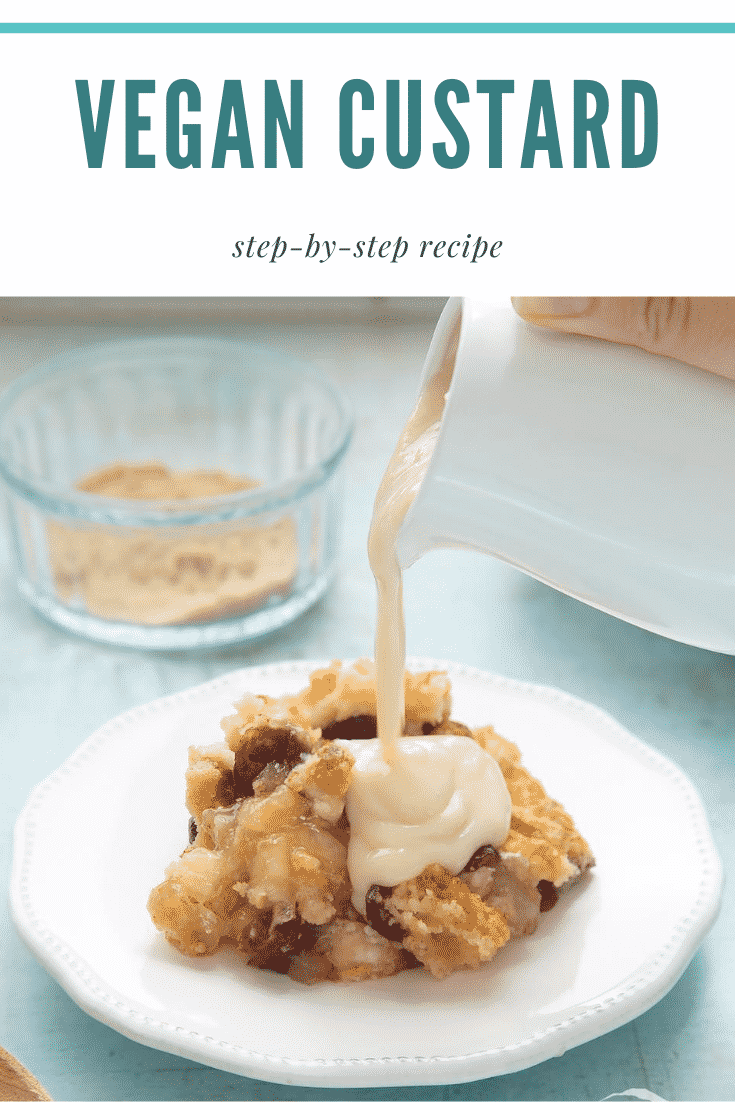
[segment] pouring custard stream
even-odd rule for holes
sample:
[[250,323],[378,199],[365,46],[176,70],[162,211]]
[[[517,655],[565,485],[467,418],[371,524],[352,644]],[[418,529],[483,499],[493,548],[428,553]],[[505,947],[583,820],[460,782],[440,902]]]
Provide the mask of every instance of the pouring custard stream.
[[368,543],[368,557],[376,581],[378,598],[375,647],[377,694],[377,731],[385,761],[390,763],[403,730],[405,711],[404,681],[405,659],[405,629],[403,603],[402,570],[398,559],[397,542],[402,522],[420,487],[429,465],[437,441],[447,393],[452,377],[459,333],[457,325],[440,367],[427,379],[415,408],[408,420],[388,465],[376,495]]
[[403,737],[405,710],[405,632],[401,568],[396,547],[403,520],[422,483],[437,442],[446,396],[452,376],[458,335],[457,331],[438,370],[427,379],[416,407],[406,425],[376,495],[368,547],[370,564],[376,579],[378,598],[375,650],[378,739],[346,742],[356,759],[346,805],[351,831],[348,859],[355,908],[365,914],[365,894],[373,883],[389,888],[420,873],[429,863],[438,862],[454,875],[460,872],[480,845],[503,843],[510,825],[511,803],[506,783],[495,760],[470,738],[453,734]]

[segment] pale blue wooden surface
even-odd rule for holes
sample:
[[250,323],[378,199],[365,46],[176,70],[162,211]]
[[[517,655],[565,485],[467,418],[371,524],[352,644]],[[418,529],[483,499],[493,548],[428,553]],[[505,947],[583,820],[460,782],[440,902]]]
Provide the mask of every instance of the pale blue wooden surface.
[[[9,876],[12,825],[29,791],[101,723],[122,710],[245,665],[296,658],[352,658],[371,652],[374,615],[373,585],[364,550],[372,500],[382,469],[412,400],[431,327],[430,317],[394,323],[374,308],[354,311],[357,321],[286,324],[257,320],[246,329],[258,339],[303,352],[345,387],[358,411],[356,440],[349,461],[342,573],[332,591],[318,606],[284,632],[249,648],[200,656],[138,654],[76,640],[38,619],[15,594],[4,530],[0,568],[0,665],[2,669],[2,768],[0,772],[0,856],[5,882]],[[56,1099],[548,1099],[595,1099],[631,1087],[645,1087],[669,1100],[735,1100],[735,942],[733,890],[727,887],[721,916],[680,982],[658,1005],[631,1024],[542,1065],[511,1076],[447,1087],[342,1091],[290,1088],[241,1078],[135,1044],[83,1014],[35,961],[13,930],[4,899],[0,907],[0,1043],[28,1066]],[[660,639],[581,605],[484,556],[456,552],[429,555],[406,574],[406,597],[409,652],[464,662],[516,678],[554,685],[593,702],[676,762],[690,775],[703,797],[726,870],[735,865],[735,660]],[[0,378],[3,382],[58,348],[140,332],[135,327],[4,325],[0,331]],[[245,334],[245,326],[223,319],[215,329],[224,336]],[[185,330],[212,334],[214,327],[198,320]],[[148,332],[180,330],[182,326],[161,321]]]

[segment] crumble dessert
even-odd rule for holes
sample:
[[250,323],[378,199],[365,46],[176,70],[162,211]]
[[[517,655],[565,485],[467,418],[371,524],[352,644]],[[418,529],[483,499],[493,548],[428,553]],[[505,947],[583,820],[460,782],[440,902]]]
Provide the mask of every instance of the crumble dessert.
[[[271,596],[288,594],[296,574],[298,557],[295,524],[289,516],[260,526],[238,520],[207,525],[176,525],[154,529],[72,525],[48,522],[50,562],[58,595],[67,605],[78,605],[99,618],[149,625],[168,625],[200,622],[239,615],[264,603]],[[172,471],[160,462],[143,463],[116,463],[89,474],[75,485],[77,489],[107,497],[148,502],[209,498],[258,487],[259,482],[216,470]]]
[[286,973],[297,982],[352,981],[388,976],[420,964],[438,979],[490,960],[507,941],[535,932],[540,913],[554,907],[558,894],[595,863],[590,850],[567,813],[522,766],[520,750],[488,726],[472,729],[450,718],[451,701],[449,676],[439,671],[405,674],[406,724],[401,744],[473,742],[472,752],[491,757],[510,799],[502,839],[478,845],[455,873],[435,860],[396,884],[370,883],[363,898],[355,898],[349,870],[350,821],[345,809],[360,752],[376,735],[376,687],[373,663],[364,659],[349,667],[337,662],[312,674],[306,690],[280,699],[246,695],[222,722],[226,741],[205,747],[190,747],[185,799],[190,813],[190,845],[166,870],[164,881],[152,890],[148,906],[155,925],[180,952],[196,957],[213,953],[224,943],[234,944],[251,966]]

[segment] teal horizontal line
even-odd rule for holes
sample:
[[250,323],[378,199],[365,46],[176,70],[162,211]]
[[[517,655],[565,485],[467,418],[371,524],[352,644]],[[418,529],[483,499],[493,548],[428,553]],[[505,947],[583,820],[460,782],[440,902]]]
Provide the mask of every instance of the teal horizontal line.
[[433,34],[724,34],[735,33],[735,22],[704,23],[688,22],[665,23],[661,22],[617,23],[594,22],[546,23],[539,22],[467,23],[265,23],[144,23],[83,22],[79,23],[0,23],[0,33],[36,34],[40,33],[55,34],[283,34]]

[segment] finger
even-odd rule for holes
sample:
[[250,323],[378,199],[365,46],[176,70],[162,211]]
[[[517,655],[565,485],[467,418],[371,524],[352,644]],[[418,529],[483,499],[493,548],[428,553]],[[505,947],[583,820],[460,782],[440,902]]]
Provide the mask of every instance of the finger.
[[581,334],[639,347],[647,351],[672,357],[697,367],[703,368],[735,380],[735,298],[645,297],[607,298],[512,298],[513,305],[520,316],[531,323],[560,331]]

